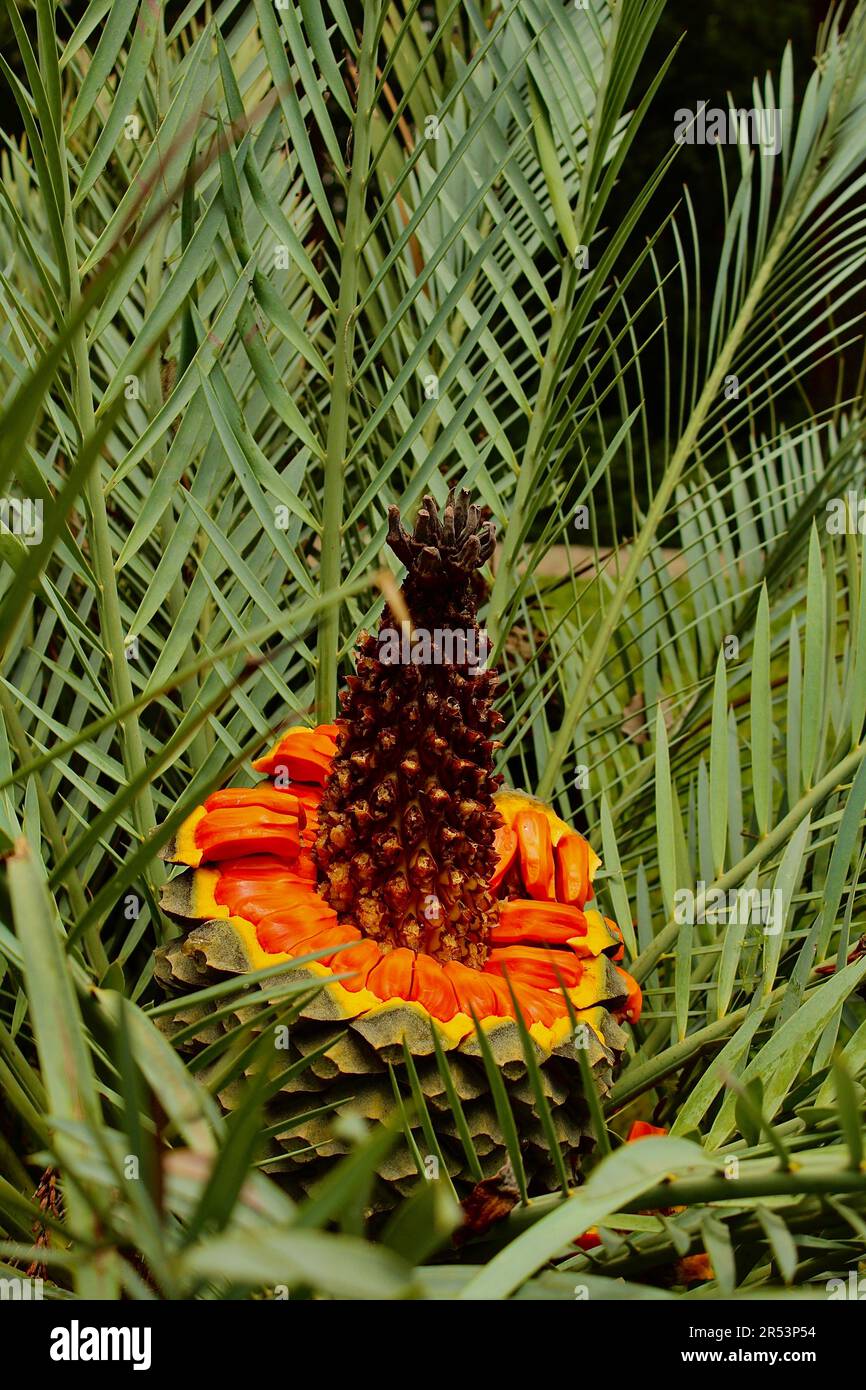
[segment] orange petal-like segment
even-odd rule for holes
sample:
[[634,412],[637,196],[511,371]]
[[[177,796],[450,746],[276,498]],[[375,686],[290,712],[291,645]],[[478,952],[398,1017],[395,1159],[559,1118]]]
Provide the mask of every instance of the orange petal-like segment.
[[275,878],[285,881],[294,881],[298,879],[296,863],[290,865],[280,858],[267,854],[261,853],[252,855],[248,854],[222,861],[220,865],[220,879],[232,877],[241,880],[269,880]]
[[493,1016],[513,1016],[513,1007],[505,989],[507,1006],[503,1008],[501,982],[494,977],[456,962],[447,962],[443,968],[454,989],[460,1011],[471,1017],[473,1012],[478,1019]]
[[339,952],[333,964],[334,971],[338,974],[347,973],[347,978],[340,981],[343,988],[352,993],[357,992],[366,987],[369,974],[381,959],[381,951],[376,943],[367,939],[362,939],[357,944]]
[[336,949],[349,942],[359,942],[362,938],[358,929],[347,923],[337,923],[316,932],[303,942],[303,954],[331,947],[330,953],[319,958],[321,964],[332,967],[336,971],[341,971],[344,952]]
[[557,995],[542,989],[514,983],[514,992],[524,1022],[528,1028],[535,1022],[539,1022],[548,1027],[567,1014],[568,1007],[562,995]]
[[655,1136],[663,1136],[667,1135],[668,1131],[665,1127],[658,1127],[643,1121],[638,1120],[633,1122],[629,1131],[626,1141],[630,1143],[642,1139]]
[[244,807],[210,810],[196,826],[194,833],[195,842],[205,860],[220,860],[237,856],[246,852],[272,854],[289,861],[296,858],[300,848],[300,827],[296,817],[280,815],[263,807],[250,805]]
[[305,818],[305,833],[302,837],[302,843],[310,844],[314,842],[318,827],[318,813],[323,793],[323,787],[319,786],[302,785],[296,782],[293,786],[293,793],[297,799],[303,811]]
[[499,910],[499,921],[490,934],[491,943],[502,946],[532,942],[552,945],[563,944],[587,934],[586,918],[579,909],[561,903],[517,899],[501,903]]
[[318,915],[308,913],[303,909],[284,909],[265,915],[256,925],[256,933],[260,946],[269,953],[303,954],[310,948],[308,942],[325,928],[326,924]]
[[310,853],[307,849],[302,849],[293,864],[292,867],[296,874],[303,880],[311,883],[315,883],[317,875],[316,865]]
[[246,807],[260,807],[281,815],[289,815],[295,817],[303,828],[306,820],[306,813],[299,798],[290,792],[276,789],[266,782],[257,787],[249,788],[230,788],[213,793],[203,803],[207,812],[228,809],[240,809]]
[[518,839],[521,877],[528,893],[535,899],[553,899],[555,895],[554,862],[550,828],[547,818],[542,812],[530,808],[520,812],[514,820],[513,827]]
[[297,799],[308,815],[316,815],[320,806],[323,794],[322,786],[314,785],[297,784],[293,789],[292,793]]
[[307,882],[301,867],[299,858],[291,863],[270,854],[247,854],[234,858],[226,859],[220,862],[219,870],[220,876],[217,900],[221,902],[229,900],[219,894],[230,892],[232,884],[250,883],[263,884],[276,883],[294,885],[301,885]]
[[333,911],[304,883],[291,884],[287,882],[249,882],[224,886],[221,878],[215,894],[217,902],[224,902],[232,915],[241,916],[254,923],[275,912],[305,914],[305,920],[314,918],[324,923],[333,920]]
[[570,833],[559,840],[555,850],[556,864],[556,896],[558,900],[581,908],[594,896],[590,880],[590,848],[587,841],[578,833]]
[[515,832],[507,826],[502,825],[495,831],[494,840],[494,849],[498,856],[497,864],[489,883],[490,890],[494,891],[498,888],[513,862],[518,848],[518,838]]
[[370,972],[367,979],[367,987],[381,1000],[400,998],[407,1000],[411,999],[415,958],[415,953],[407,948],[397,948],[387,953]]
[[433,1018],[445,1022],[453,1018],[458,1011],[458,1004],[454,988],[443,967],[436,959],[424,953],[418,953],[415,958],[411,997],[419,1002]]
[[323,786],[331,767],[331,762],[335,753],[337,729],[335,725],[321,725],[314,729],[295,727],[287,729],[267,755],[252,763],[257,770],[273,776],[285,770],[291,782],[311,783]]
[[615,1012],[617,1018],[624,1018],[632,1024],[637,1023],[641,1015],[642,1007],[642,991],[636,980],[618,965],[614,967],[622,978],[628,990],[628,996],[624,1005]]
[[291,907],[308,911],[315,909],[333,921],[333,911],[314,891],[309,881],[297,872],[297,861],[291,866],[272,855],[250,855],[239,858],[221,861],[219,876],[214,892],[216,902],[229,908],[231,914],[243,917],[255,923],[263,916],[283,908]]
[[511,946],[502,948],[493,948],[484,967],[485,971],[508,976],[514,984],[525,985],[544,990],[556,990],[564,986],[571,988],[579,982],[584,969],[575,955],[567,950],[558,951],[528,946]]

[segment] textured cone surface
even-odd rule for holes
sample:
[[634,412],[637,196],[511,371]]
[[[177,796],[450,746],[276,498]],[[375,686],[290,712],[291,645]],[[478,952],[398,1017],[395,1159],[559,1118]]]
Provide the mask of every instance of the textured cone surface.
[[[621,933],[587,905],[599,857],[550,808],[523,792],[500,792],[492,763],[500,717],[491,703],[497,677],[477,664],[484,654],[475,620],[480,581],[477,569],[493,551],[494,535],[464,494],[451,495],[441,515],[428,497],[410,535],[392,514],[388,541],[407,569],[403,595],[412,622],[405,628],[387,613],[376,636],[363,635],[336,725],[287,729],[255,767],[270,780],[213,794],[179,829],[163,857],[186,868],[163,891],[162,908],[190,930],[158,954],[155,974],[167,991],[185,993],[285,961],[285,972],[256,987],[256,994],[303,983],[286,1049],[276,1052],[269,1071],[275,1087],[262,1121],[268,1168],[298,1192],[313,1188],[349,1145],[333,1116],[351,1112],[374,1124],[391,1119],[397,1108],[391,1071],[406,1102],[413,1098],[405,1051],[411,1055],[445,1167],[454,1179],[471,1185],[500,1173],[508,1157],[476,1029],[477,1020],[512,1107],[531,1192],[555,1188],[557,1174],[524,1056],[525,1036],[529,1037],[559,1147],[571,1172],[592,1143],[572,1024],[577,1020],[596,1088],[604,1096],[627,1039],[613,1013],[633,1019],[631,979],[613,962],[622,956]],[[199,1052],[256,1015],[239,999],[234,1015],[215,1017],[217,1004],[189,1002],[161,1024],[169,1035],[188,1030],[186,1049]],[[410,1147],[401,1141],[381,1165],[374,1206],[385,1209],[419,1181]],[[218,1093],[227,1111],[243,1103],[242,1077]],[[439,661],[428,643],[436,635],[451,642]],[[460,1124],[449,1101],[449,1085],[463,1110]],[[471,1160],[460,1137],[463,1123],[472,1139]]]
[[358,646],[357,671],[341,694],[343,718],[338,721],[338,749],[320,809],[315,854],[321,875],[320,891],[337,913],[357,925],[367,938],[479,967],[486,960],[488,935],[497,918],[496,900],[487,885],[496,863],[493,840],[500,821],[492,799],[501,779],[492,772],[494,733],[503,721],[492,705],[497,673],[478,668],[483,642],[477,626],[477,567],[492,554],[494,534],[463,493],[450,496],[441,520],[434,500],[427,496],[411,536],[392,509],[389,542],[408,570],[403,592],[411,621],[399,627],[387,609],[376,637],[364,633]]

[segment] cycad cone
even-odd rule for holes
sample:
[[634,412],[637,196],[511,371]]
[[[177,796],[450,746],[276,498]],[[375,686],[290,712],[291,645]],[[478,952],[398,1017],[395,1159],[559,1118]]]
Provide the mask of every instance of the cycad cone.
[[[200,986],[222,976],[286,962],[287,975],[318,986],[273,1062],[273,1076],[283,1076],[266,1118],[274,1163],[306,1188],[347,1145],[333,1130],[334,1112],[350,1111],[372,1122],[385,1120],[396,1106],[389,1063],[407,1092],[404,1046],[412,1055],[442,1155],[455,1180],[468,1177],[466,1154],[436,1056],[435,1030],[485,1177],[500,1171],[507,1156],[480,1053],[476,1019],[506,1082],[533,1187],[542,1191],[555,1179],[551,1154],[535,1110],[516,1008],[532,1041],[562,1150],[573,1169],[590,1138],[575,1046],[585,1047],[598,1090],[604,1092],[626,1040],[620,1022],[638,1018],[641,992],[619,965],[622,941],[616,925],[586,905],[598,859],[588,845],[547,807],[526,794],[501,790],[491,764],[501,718],[492,704],[497,675],[476,665],[478,569],[493,551],[493,533],[464,494],[451,493],[441,518],[433,498],[426,498],[410,536],[393,510],[388,541],[408,570],[402,595],[411,618],[410,647],[428,658],[419,664],[394,659],[396,623],[386,609],[377,637],[363,634],[336,725],[288,729],[255,768],[267,777],[255,787],[217,792],[192,814],[164,852],[165,859],[188,866],[164,891],[163,906],[171,916],[200,923],[161,954],[157,973],[169,987]],[[390,1185],[406,1191],[418,1178],[408,1146],[398,1146],[380,1168],[382,1201]],[[177,1027],[200,1021],[197,1044],[213,1041],[219,1027],[203,1009],[175,1014]],[[227,1108],[235,1105],[241,1088],[236,1083],[220,1096]]]

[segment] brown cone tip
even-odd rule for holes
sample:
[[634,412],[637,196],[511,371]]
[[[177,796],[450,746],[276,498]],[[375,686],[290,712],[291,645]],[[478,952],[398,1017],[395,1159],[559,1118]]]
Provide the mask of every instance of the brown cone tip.
[[[436,596],[441,603],[443,597],[462,599],[465,593],[472,597],[476,591],[471,579],[475,573],[492,555],[495,545],[495,525],[490,521],[482,521],[479,507],[471,503],[468,491],[451,489],[442,516],[433,497],[425,494],[412,534],[403,528],[398,507],[389,507],[388,543],[396,555],[408,567],[404,590],[410,612],[415,615],[410,599]],[[476,602],[470,597],[472,620],[475,616]],[[471,615],[460,613],[463,619]]]
[[401,946],[480,968],[487,957],[489,932],[497,920],[497,904],[487,885],[495,865],[494,834],[500,820],[492,798],[502,779],[492,771],[496,732],[503,720],[492,704],[498,676],[477,663],[484,650],[477,624],[477,570],[492,555],[496,533],[464,491],[450,491],[442,516],[433,497],[425,497],[411,534],[404,529],[397,508],[389,509],[389,545],[408,569],[402,590],[412,625],[403,632],[386,608],[377,637],[363,632],[356,653],[356,671],[342,692],[337,751],[319,811],[319,832],[315,848],[321,894],[337,912],[384,948]]

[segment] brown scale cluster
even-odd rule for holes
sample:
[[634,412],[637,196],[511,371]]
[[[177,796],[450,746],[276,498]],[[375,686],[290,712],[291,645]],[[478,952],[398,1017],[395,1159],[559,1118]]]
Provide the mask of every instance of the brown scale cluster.
[[[321,894],[338,913],[383,947],[406,947],[479,968],[487,957],[489,931],[496,921],[497,905],[487,886],[496,862],[493,839],[500,820],[492,798],[502,779],[491,770],[496,732],[503,720],[492,704],[498,676],[470,660],[480,649],[476,619],[479,588],[477,570],[492,554],[496,534],[464,492],[451,492],[441,517],[433,497],[425,497],[411,535],[403,528],[397,508],[390,508],[389,545],[408,569],[402,592],[411,620],[405,631],[386,608],[377,635],[362,633],[356,655],[356,670],[342,693],[337,752],[318,814],[319,830],[315,848]],[[398,632],[410,653],[424,632],[462,634],[468,649],[453,642],[452,660],[393,661],[394,634]],[[446,637],[438,655],[448,654]]]

